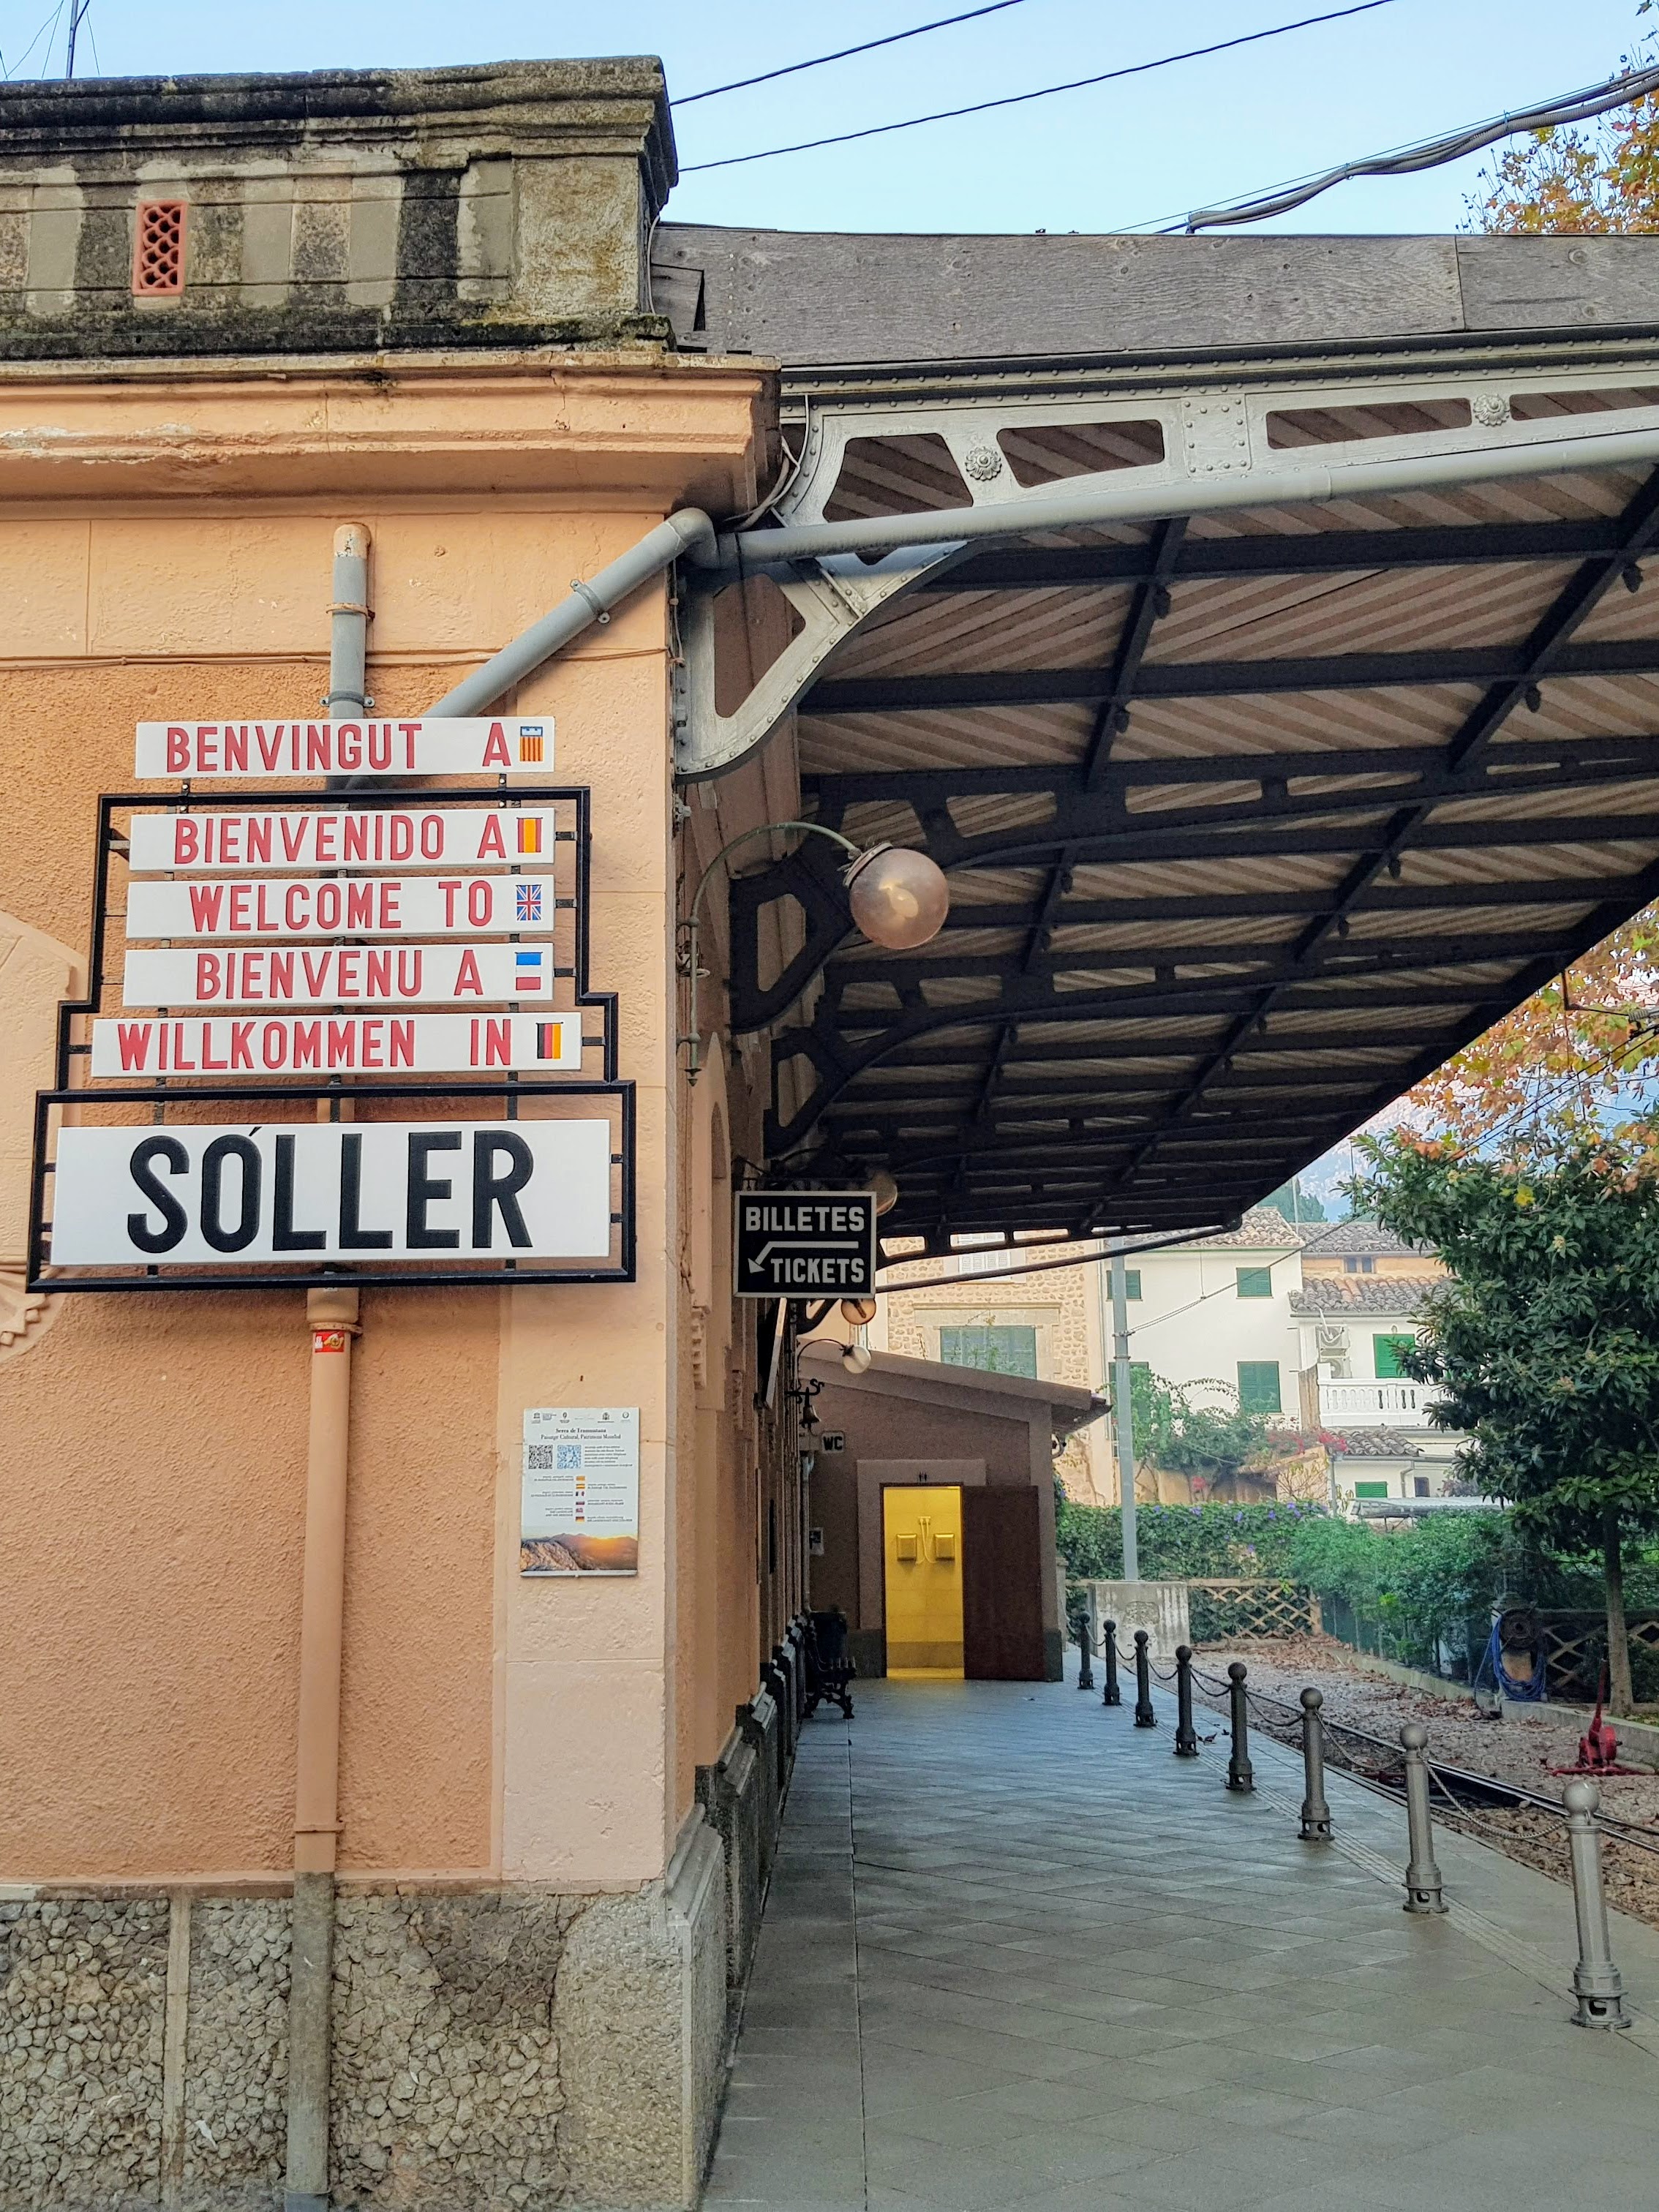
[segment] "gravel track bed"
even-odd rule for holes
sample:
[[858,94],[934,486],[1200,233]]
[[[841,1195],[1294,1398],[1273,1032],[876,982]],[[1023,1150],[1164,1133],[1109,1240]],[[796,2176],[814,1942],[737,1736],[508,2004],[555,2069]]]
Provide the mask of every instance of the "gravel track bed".
[[[1395,1683],[1354,1663],[1346,1647],[1328,1638],[1309,1636],[1201,1647],[1194,1654],[1194,1699],[1212,1711],[1226,1712],[1226,1696],[1206,1688],[1199,1677],[1224,1680],[1227,1665],[1237,1657],[1249,1668],[1249,1688],[1261,1698],[1281,1700],[1291,1711],[1252,1704],[1251,1726],[1300,1749],[1299,1718],[1294,1715],[1303,1687],[1320,1689],[1327,1722],[1363,1730],[1394,1746],[1404,1722],[1419,1721],[1428,1731],[1430,1759],[1558,1798],[1570,1778],[1548,1771],[1576,1761],[1583,1724],[1510,1713],[1500,1720],[1479,1717],[1471,1701]],[[1620,1735],[1620,1760],[1641,1773],[1598,1778],[1606,1815],[1652,1832],[1650,1845],[1607,1834],[1604,1844],[1609,1901],[1659,1926],[1659,1771],[1652,1771],[1652,1754]],[[1436,1790],[1435,1818],[1558,1880],[1567,1880],[1566,1838],[1561,1821],[1542,1808],[1482,1805],[1453,1813]],[[1340,1735],[1328,1739],[1328,1765],[1340,1771],[1346,1756]]]

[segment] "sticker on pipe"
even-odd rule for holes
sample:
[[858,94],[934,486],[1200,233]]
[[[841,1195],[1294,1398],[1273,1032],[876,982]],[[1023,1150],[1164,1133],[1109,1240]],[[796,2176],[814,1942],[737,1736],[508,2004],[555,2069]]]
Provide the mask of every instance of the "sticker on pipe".
[[315,1267],[319,1262],[406,1259],[441,1261],[605,1258],[611,1247],[611,1127],[607,1120],[557,1121],[277,1124],[61,1128],[52,1181],[51,1264],[56,1267],[177,1263]]
[[142,779],[291,778],[336,775],[377,776],[487,775],[543,778],[554,763],[555,720],[550,715],[534,720],[471,718],[295,721],[275,718],[253,722],[143,721],[136,725],[135,774]]

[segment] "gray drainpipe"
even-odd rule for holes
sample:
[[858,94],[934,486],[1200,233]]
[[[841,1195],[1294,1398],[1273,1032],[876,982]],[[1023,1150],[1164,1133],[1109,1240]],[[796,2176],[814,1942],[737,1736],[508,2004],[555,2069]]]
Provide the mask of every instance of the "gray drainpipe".
[[1305,464],[1200,482],[1152,486],[1117,481],[1076,492],[934,513],[719,534],[708,515],[695,507],[679,510],[591,579],[574,583],[571,595],[428,709],[432,716],[477,715],[594,623],[608,621],[610,611],[682,556],[705,568],[753,569],[809,558],[961,543],[1094,523],[1152,521],[1235,508],[1370,496],[1582,470],[1659,464],[1659,429],[1534,441],[1517,447],[1328,466]]

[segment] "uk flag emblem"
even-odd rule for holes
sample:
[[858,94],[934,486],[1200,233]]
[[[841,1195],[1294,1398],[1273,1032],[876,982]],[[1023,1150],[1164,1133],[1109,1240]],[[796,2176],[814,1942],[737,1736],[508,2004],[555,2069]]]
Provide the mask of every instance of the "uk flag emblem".
[[516,886],[516,920],[520,924],[539,923],[543,918],[543,892],[540,884],[520,884]]

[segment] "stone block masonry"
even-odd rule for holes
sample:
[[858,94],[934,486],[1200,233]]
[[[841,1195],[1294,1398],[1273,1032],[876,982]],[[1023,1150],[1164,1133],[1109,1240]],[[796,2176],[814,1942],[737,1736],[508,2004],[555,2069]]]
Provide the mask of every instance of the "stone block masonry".
[[[343,1891],[337,1901],[333,2006],[332,2197],[339,2207],[398,2207],[398,2212],[552,2212],[552,2207],[681,2206],[692,2202],[713,2136],[726,2041],[724,1875],[718,1841],[699,1819],[687,1833],[668,1881],[621,1896],[568,1896],[526,1889]],[[283,2190],[289,1905],[286,1898],[195,1895],[189,1899],[44,1898],[0,1904],[0,2207],[6,2212],[125,2212],[167,2204],[187,2212],[272,2212]],[[189,1911],[188,1991],[168,1990],[169,1921],[173,1911]],[[182,2081],[167,2081],[167,2011],[183,1996]]]

